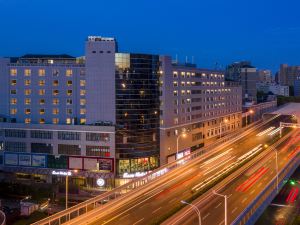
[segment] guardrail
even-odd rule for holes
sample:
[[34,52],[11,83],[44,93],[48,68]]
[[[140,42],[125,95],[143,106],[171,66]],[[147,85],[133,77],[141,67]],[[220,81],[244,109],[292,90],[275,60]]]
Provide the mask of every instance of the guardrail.
[[59,225],[67,222],[79,216],[89,212],[94,209],[100,207],[105,207],[106,203],[112,200],[119,199],[129,192],[135,190],[148,183],[153,181],[169,172],[179,168],[183,166],[188,162],[200,159],[204,159],[213,153],[211,151],[217,146],[226,142],[225,146],[231,144],[269,122],[278,117],[280,115],[275,115],[274,117],[255,126],[249,127],[242,129],[244,132],[237,136],[237,134],[229,135],[225,137],[220,139],[212,145],[196,151],[193,153],[175,161],[171,163],[165,165],[149,173],[142,177],[133,180],[123,185],[105,193],[100,195],[81,203],[39,221],[32,225]]
[[[261,215],[264,211],[265,209],[272,201],[276,196],[278,194],[277,189],[277,184],[276,175],[269,183],[266,187],[247,207],[231,224],[234,225],[253,225]],[[281,169],[278,176],[280,181],[279,183],[278,190],[280,190],[284,185],[284,180],[289,178],[294,172],[298,167],[300,163],[300,152],[298,152],[296,156],[295,156],[286,164],[287,166]]]
[[0,223],[1,225],[5,225],[6,223],[6,216],[4,212],[0,210]]

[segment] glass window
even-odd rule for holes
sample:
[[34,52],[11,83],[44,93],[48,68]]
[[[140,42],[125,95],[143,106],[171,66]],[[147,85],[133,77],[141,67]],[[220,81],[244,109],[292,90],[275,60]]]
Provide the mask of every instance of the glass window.
[[59,99],[55,98],[52,100],[52,104],[54,105],[58,105],[59,103]]
[[16,90],[12,90],[11,89],[10,94],[14,95],[18,92]]
[[25,69],[24,71],[24,75],[27,76],[31,76],[31,69]]
[[40,89],[39,91],[39,95],[45,95],[45,89]]
[[45,76],[45,69],[39,69],[38,74],[40,76]]
[[67,95],[70,96],[72,95],[72,90],[67,90]]
[[57,108],[53,108],[52,112],[55,116],[56,115],[59,113],[59,109]]
[[28,108],[25,109],[25,114],[28,115],[31,113],[31,110]]
[[24,91],[25,95],[31,95],[31,89],[25,89]]
[[85,105],[86,103],[86,99],[80,99],[80,105]]
[[60,93],[59,92],[58,90],[53,90],[53,95],[56,96]]
[[72,99],[67,99],[66,102],[67,105],[72,105]]
[[12,98],[10,102],[10,104],[14,105],[17,104],[17,99],[16,98]]
[[25,101],[25,105],[27,105],[31,104],[31,99],[30,98],[26,98]]
[[24,122],[27,124],[31,123],[31,119],[29,118],[25,118]]
[[39,80],[39,86],[45,86],[45,80]]
[[39,114],[43,115],[44,113],[45,115],[45,109],[40,109],[39,112]]
[[66,76],[70,77],[70,75],[71,77],[73,73],[72,69],[67,69],[66,72]]
[[11,80],[11,85],[16,85],[17,84],[17,80]]
[[66,111],[67,114],[70,115],[72,114],[72,109],[68,108]]
[[52,121],[53,124],[58,124],[59,123],[59,119],[57,118],[53,118]]
[[84,80],[80,80],[80,86],[82,86],[82,87],[86,85],[86,81]]
[[72,84],[72,80],[68,80],[67,82],[67,86],[71,86]]
[[53,77],[54,76],[58,76],[59,74],[59,70],[58,69],[54,69],[52,72]]
[[11,110],[10,108],[10,113],[11,115],[15,115],[17,113],[17,109],[16,108],[12,108]]
[[61,140],[80,140],[81,138],[81,134],[78,132],[61,131],[58,131],[58,139]]
[[58,80],[54,80],[53,82],[53,86],[58,86],[59,85],[59,81]]
[[80,120],[80,124],[85,124],[86,123],[86,119],[85,118],[81,118]]
[[81,115],[85,115],[86,113],[86,109],[82,108],[81,110],[80,108],[80,113]]
[[86,92],[86,90],[81,89],[80,92],[80,96],[85,96]]
[[45,104],[45,99],[40,99],[39,102],[40,106],[41,105]]
[[17,69],[10,69],[10,75],[12,76],[16,76],[17,74]]
[[24,82],[25,86],[27,86],[31,85],[31,80],[26,79]]
[[45,119],[41,118],[40,120],[39,118],[39,123],[42,124],[46,123],[45,122]]

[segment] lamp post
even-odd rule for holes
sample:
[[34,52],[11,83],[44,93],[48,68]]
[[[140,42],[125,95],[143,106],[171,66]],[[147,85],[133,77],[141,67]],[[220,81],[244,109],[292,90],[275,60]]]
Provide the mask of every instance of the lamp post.
[[227,195],[218,194],[214,189],[213,194],[217,195],[221,197],[224,197],[225,201],[225,225],[229,224],[227,222]]
[[225,120],[220,122],[220,137],[219,138],[223,137],[222,136],[222,124],[226,124],[228,121],[226,118]]
[[177,148],[175,149],[177,149],[176,154],[176,160],[177,160],[179,148],[179,139],[181,136],[185,138],[187,136],[185,132],[183,132],[177,136],[176,143]]
[[[66,188],[65,186],[66,192],[66,201],[65,199],[66,206],[65,206],[67,210],[68,208],[68,196],[69,182],[69,176],[73,175],[72,174],[71,171],[68,171],[66,174]],[[74,173],[76,173],[79,171],[77,170],[73,170]]]
[[184,204],[191,206],[192,209],[197,213],[199,222],[199,225],[201,225],[201,215],[200,211],[196,205],[194,205],[182,200],[181,203]]

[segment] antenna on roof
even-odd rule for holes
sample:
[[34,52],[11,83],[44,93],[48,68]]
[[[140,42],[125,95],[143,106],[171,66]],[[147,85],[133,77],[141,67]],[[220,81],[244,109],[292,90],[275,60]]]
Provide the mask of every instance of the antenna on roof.
[[178,64],[178,55],[176,53],[175,60],[176,64]]
[[192,56],[192,64],[194,64],[194,56]]
[[186,63],[187,65],[188,61],[188,56],[186,56],[185,64]]

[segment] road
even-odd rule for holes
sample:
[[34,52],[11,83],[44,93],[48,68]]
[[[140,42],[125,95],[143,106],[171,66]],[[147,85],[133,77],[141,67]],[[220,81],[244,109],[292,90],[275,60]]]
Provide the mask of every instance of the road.
[[[276,175],[276,159],[274,150],[272,150],[268,156],[264,158],[255,165],[239,176],[232,182],[224,188],[224,189],[220,194],[227,196],[228,206],[227,204],[228,209],[227,213],[229,225],[254,199]],[[196,204],[203,206],[199,208],[202,216],[202,225],[220,225],[224,224],[225,213],[224,212],[225,207],[224,204],[224,198],[215,195],[206,202],[200,202]],[[287,160],[295,154],[299,150],[297,147],[300,143],[300,134],[296,130],[293,136],[285,141],[277,147],[278,153],[278,165],[280,170],[287,162]],[[194,224],[198,224],[198,217],[193,213],[189,213],[184,216],[178,214],[173,217],[174,224],[183,225]],[[271,222],[266,224],[272,224]]]
[[277,225],[284,225],[291,224],[294,219],[299,215],[300,209],[300,199],[299,195],[300,187],[300,172],[299,167],[296,171],[286,183],[277,196],[267,208],[259,219],[256,223],[256,225],[263,225],[267,223]]
[[[100,208],[92,211],[75,219],[71,220],[68,224],[120,224],[124,225],[129,224],[150,224],[156,221],[156,219],[165,215],[181,204],[180,200],[187,199],[193,195],[192,189],[196,192],[200,189],[204,181],[212,179],[225,168],[230,164],[236,162],[242,157],[246,157],[245,154],[251,151],[264,150],[264,145],[270,143],[280,133],[278,132],[271,136],[269,134],[278,128],[280,121],[289,121],[290,118],[281,116],[263,126],[255,131],[223,149],[205,161],[201,160],[186,165],[179,170],[174,171],[167,174],[152,184],[151,190],[141,189],[138,195],[132,198],[104,211]],[[219,207],[221,208],[222,202]]]

